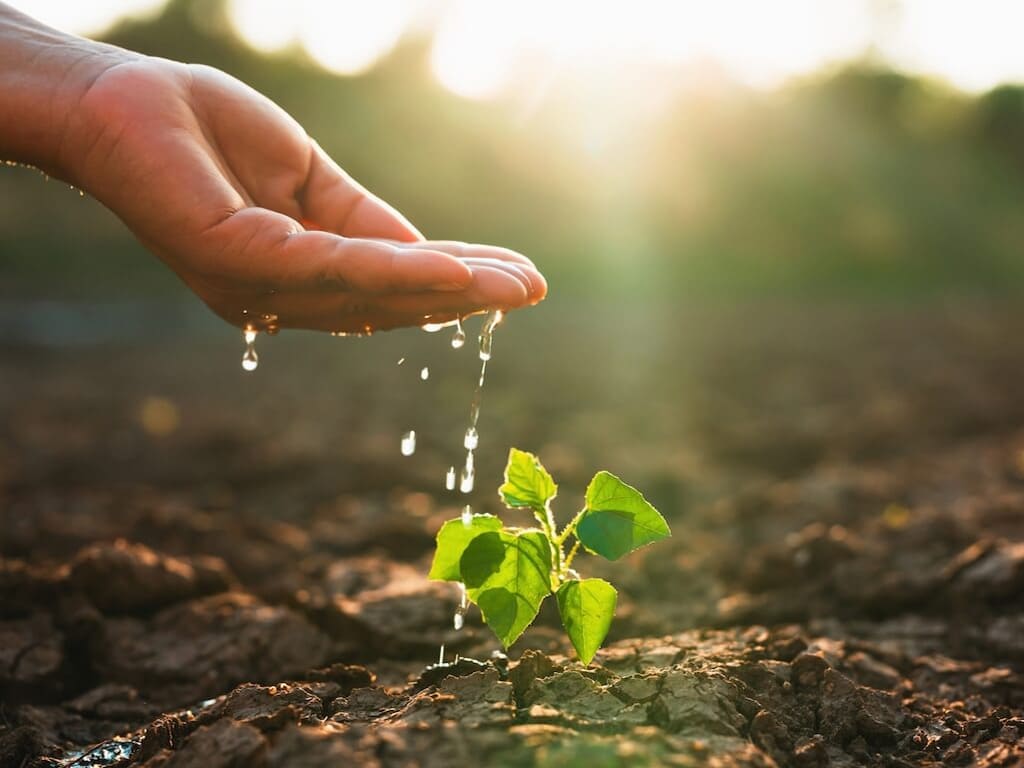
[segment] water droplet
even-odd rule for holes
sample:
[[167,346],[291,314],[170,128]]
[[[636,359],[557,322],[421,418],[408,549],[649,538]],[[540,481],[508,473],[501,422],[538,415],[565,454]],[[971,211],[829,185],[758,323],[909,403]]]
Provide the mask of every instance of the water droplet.
[[477,448],[479,440],[478,432],[474,425],[467,428],[464,437],[464,446],[466,449],[471,451]]
[[99,744],[86,751],[75,750],[67,755],[73,759],[69,762],[61,763],[69,768],[96,768],[100,766],[120,765],[132,757],[139,745],[134,741],[119,738]]
[[475,472],[473,452],[469,451],[466,458],[466,462],[460,474],[460,491],[463,493],[471,493],[475,484]]
[[462,326],[461,319],[456,320],[456,331],[451,340],[451,347],[458,350],[464,346],[466,339],[466,333]]
[[420,326],[423,331],[430,333],[434,333],[451,326],[459,322],[456,320],[441,322],[430,322],[428,318],[428,322],[426,322]]
[[479,356],[482,361],[486,361],[490,360],[492,353],[492,343],[493,331],[503,318],[503,313],[499,310],[494,310],[488,313],[482,326],[479,338]]
[[276,314],[266,313],[260,314],[260,322],[263,324],[261,329],[270,335],[276,335],[279,331],[279,319]]
[[[468,611],[469,603],[467,589],[465,583],[460,582],[458,585],[460,590],[460,601],[453,617],[453,625],[455,630],[459,631],[463,628],[465,617]],[[466,510],[470,509],[467,505]]]
[[444,664],[445,649],[445,645],[443,643],[440,647],[439,653],[438,664]]
[[254,371],[258,366],[258,356],[255,350],[254,343],[257,336],[257,331],[251,328],[246,328],[243,333],[246,346],[241,363],[243,369],[248,372]]
[[451,466],[448,470],[446,474],[445,481],[445,486],[447,490],[454,490],[456,481],[456,471],[454,466]]
[[397,361],[397,365],[400,366],[404,364],[405,360],[404,356]]
[[428,367],[423,367],[420,372],[420,376],[421,380],[426,381],[429,379],[430,372]]
[[416,434],[414,430],[410,430],[404,434],[401,439],[400,449],[403,456],[410,456],[414,454],[416,449]]
[[465,527],[469,527],[472,523],[473,516],[472,509],[471,505],[465,505],[461,514],[461,521]]

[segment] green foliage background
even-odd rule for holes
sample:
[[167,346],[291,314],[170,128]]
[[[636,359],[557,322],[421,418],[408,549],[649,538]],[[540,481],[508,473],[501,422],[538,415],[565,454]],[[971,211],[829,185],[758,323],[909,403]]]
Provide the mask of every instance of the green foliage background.
[[[862,62],[765,95],[728,85],[680,90],[669,111],[658,115],[631,114],[612,84],[590,83],[587,94],[556,88],[529,114],[511,100],[477,103],[447,93],[427,71],[428,40],[408,41],[369,74],[350,79],[319,71],[299,50],[269,58],[251,51],[234,37],[216,2],[174,0],[157,19],[123,24],[107,34],[109,40],[141,51],[222,67],[281,103],[355,178],[402,209],[428,236],[500,243],[529,253],[551,278],[553,295],[598,300],[794,296],[912,297],[1019,292],[1024,281],[1024,89],[1008,85],[976,98]],[[4,167],[0,173],[0,297],[173,297],[189,300],[172,275],[151,259],[108,212],[29,169]]]

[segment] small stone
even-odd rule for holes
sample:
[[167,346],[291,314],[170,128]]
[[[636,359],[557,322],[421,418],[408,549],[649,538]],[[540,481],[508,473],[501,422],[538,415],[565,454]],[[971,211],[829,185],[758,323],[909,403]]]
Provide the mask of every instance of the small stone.
[[817,687],[821,681],[826,670],[831,667],[822,655],[808,652],[803,652],[792,661],[792,681],[798,688],[805,689]]
[[259,759],[266,750],[267,742],[258,730],[251,725],[241,724],[226,719],[198,729],[188,738],[180,750],[174,752],[166,763],[166,768],[232,768],[259,764]]
[[628,702],[634,702],[647,701],[653,698],[659,691],[661,682],[661,676],[648,675],[650,676],[634,676],[623,678],[612,686],[612,691],[621,698]]

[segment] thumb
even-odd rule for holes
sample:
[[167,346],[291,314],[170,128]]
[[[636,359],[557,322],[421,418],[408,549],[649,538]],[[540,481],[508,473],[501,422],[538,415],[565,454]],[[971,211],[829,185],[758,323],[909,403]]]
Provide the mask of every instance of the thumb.
[[347,174],[311,139],[311,163],[306,182],[298,197],[303,219],[319,229],[349,237],[385,239],[407,242],[422,240],[423,236],[405,217],[384,201],[370,193]]

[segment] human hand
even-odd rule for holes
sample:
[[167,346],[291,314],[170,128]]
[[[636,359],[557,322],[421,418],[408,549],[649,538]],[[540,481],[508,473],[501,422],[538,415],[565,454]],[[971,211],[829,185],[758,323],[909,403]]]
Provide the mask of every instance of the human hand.
[[537,303],[547,293],[545,280],[526,257],[503,248],[446,241],[426,241],[408,221],[345,174],[285,112],[257,92],[219,70],[121,52],[124,56],[104,56],[101,70],[79,94],[61,138],[58,165],[68,180],[97,197],[123,220],[143,244],[159,256],[221,317],[240,328],[292,327],[347,332],[359,332],[446,321],[490,308],[511,309]]

